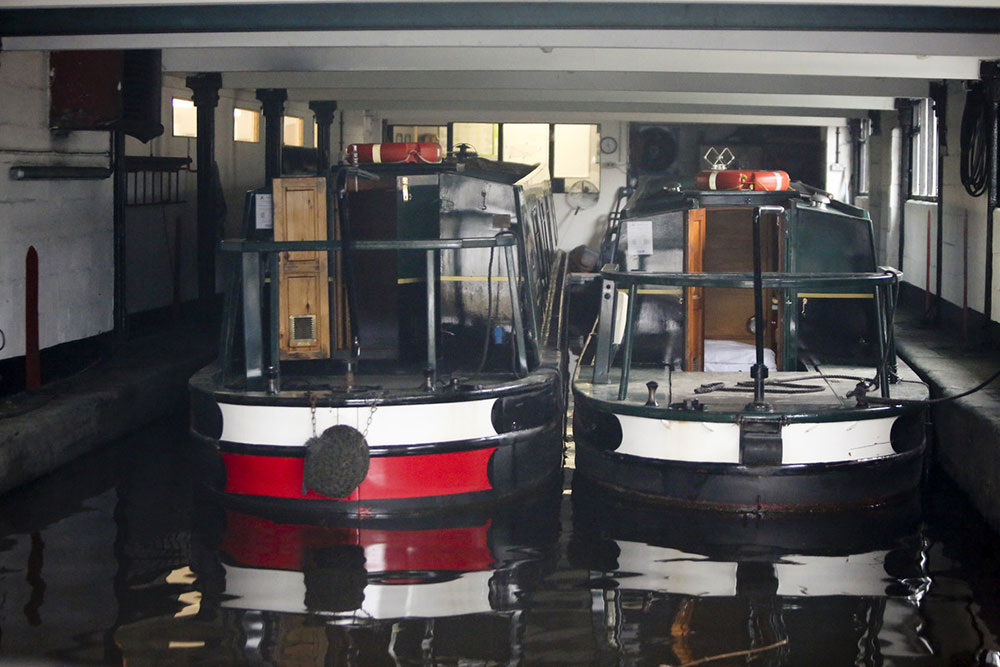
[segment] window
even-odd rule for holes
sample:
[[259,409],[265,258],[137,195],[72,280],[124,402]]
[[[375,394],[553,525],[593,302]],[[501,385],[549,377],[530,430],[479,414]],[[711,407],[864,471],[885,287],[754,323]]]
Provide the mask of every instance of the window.
[[192,100],[177,98],[172,98],[173,132],[173,136],[182,137],[197,137],[197,111]]
[[912,166],[911,191],[911,196],[915,198],[936,198],[937,192],[938,144],[936,120],[931,99],[922,99],[913,108]]
[[393,142],[407,143],[412,142],[437,143],[444,149],[446,148],[448,132],[447,125],[408,126],[398,125],[392,126],[390,135]]
[[540,164],[545,172],[549,172],[550,146],[550,125],[546,123],[504,123],[503,127],[501,153],[505,161],[527,164]]
[[233,137],[234,141],[249,142],[259,142],[259,124],[260,114],[256,111],[234,107],[234,132]]
[[453,123],[451,149],[455,150],[460,144],[465,144],[480,157],[495,160],[501,159],[499,151],[499,125],[495,123]]
[[[595,124],[503,123],[474,123],[456,122],[450,124],[451,141],[446,149],[452,153],[458,152],[457,147],[463,144],[480,157],[526,164],[538,164],[542,167],[532,175],[553,179],[553,191],[566,191],[575,184],[586,182],[586,191],[593,192],[599,190],[600,178],[599,146],[600,138],[600,126]],[[401,142],[438,140],[444,149],[450,125],[389,125],[386,140]]]
[[290,146],[304,146],[304,119],[298,117],[285,115],[283,118],[283,144]]
[[553,129],[553,156],[552,175],[554,179],[563,179],[564,191],[569,191],[576,183],[586,181],[595,187],[589,191],[599,190],[600,182],[600,166],[598,158],[600,137],[599,126],[592,124],[554,124]]

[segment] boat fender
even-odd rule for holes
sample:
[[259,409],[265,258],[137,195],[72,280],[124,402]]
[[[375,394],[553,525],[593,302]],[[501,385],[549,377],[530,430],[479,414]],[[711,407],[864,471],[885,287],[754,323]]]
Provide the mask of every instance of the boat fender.
[[303,495],[310,489],[332,498],[344,498],[350,495],[367,476],[369,467],[369,446],[363,434],[352,427],[340,424],[326,429],[319,436],[315,436],[306,441],[306,453],[303,480]]

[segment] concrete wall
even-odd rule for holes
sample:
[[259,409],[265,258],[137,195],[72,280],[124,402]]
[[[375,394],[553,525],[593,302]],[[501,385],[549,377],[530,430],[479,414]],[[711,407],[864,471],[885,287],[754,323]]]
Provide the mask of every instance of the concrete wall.
[[0,326],[6,337],[6,346],[0,352],[0,359],[24,355],[25,255],[30,245],[35,247],[39,256],[39,308],[40,344],[43,348],[109,331],[112,326],[113,265],[112,246],[112,180],[15,181],[7,177],[10,167],[27,165],[108,167],[110,143],[107,132],[73,132],[61,137],[48,131],[48,54],[43,52],[0,52],[0,196]]

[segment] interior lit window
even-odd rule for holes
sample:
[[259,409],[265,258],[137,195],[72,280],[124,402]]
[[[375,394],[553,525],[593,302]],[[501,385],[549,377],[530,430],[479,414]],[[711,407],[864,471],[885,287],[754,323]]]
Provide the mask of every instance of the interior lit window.
[[438,143],[444,151],[447,143],[447,125],[394,125],[390,127],[390,133],[391,141],[404,143],[410,142]]
[[172,98],[173,132],[173,136],[184,137],[197,137],[197,115],[196,108],[192,100],[177,98]]
[[235,107],[234,110],[234,133],[233,137],[234,141],[251,142],[259,142],[259,123],[260,115],[258,111]]
[[453,152],[457,152],[460,145],[468,145],[470,151],[475,153],[480,157],[494,160],[499,159],[499,125],[495,123],[456,123],[452,124],[452,144],[450,148]]
[[554,124],[553,129],[553,158],[552,173],[553,179],[564,179],[564,188],[568,192],[577,181],[585,181],[596,189],[600,187],[600,164],[598,159],[600,138],[599,125],[593,124]]
[[550,144],[550,125],[546,123],[504,123],[503,127],[502,140],[502,152],[503,160],[525,164],[539,164],[547,173],[549,166]]
[[937,193],[938,141],[936,120],[932,101],[928,99],[922,99],[913,108],[914,135],[912,141],[912,171],[911,196],[917,198],[935,198]]
[[299,117],[285,115],[283,118],[283,144],[291,146],[304,146],[304,119]]

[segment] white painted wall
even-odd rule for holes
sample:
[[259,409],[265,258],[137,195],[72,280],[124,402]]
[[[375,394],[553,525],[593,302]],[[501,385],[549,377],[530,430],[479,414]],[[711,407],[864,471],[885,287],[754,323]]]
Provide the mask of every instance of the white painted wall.
[[24,285],[25,253],[33,245],[39,254],[39,310],[40,344],[43,348],[105,332],[112,328],[113,261],[112,250],[112,181],[12,181],[8,176],[10,167],[19,165],[108,166],[110,146],[108,132],[76,132],[60,137],[48,131],[48,53],[4,51],[0,53],[0,153],[0,327],[6,336],[6,347],[0,351],[0,359],[24,355]]
[[[960,85],[952,81],[948,86],[948,138],[949,150],[944,161],[944,217],[942,260],[942,297],[957,306],[963,306],[963,290],[967,291],[967,304],[971,308],[983,313],[985,288],[986,240],[986,195],[975,198],[968,195],[960,181],[960,152],[959,141],[962,113],[965,103],[965,94]],[[936,293],[936,274],[938,259],[936,251],[937,219],[937,203],[910,200],[905,203],[905,225],[903,265],[904,281]],[[994,279],[992,319],[999,321],[997,310],[1000,305],[1000,280]],[[895,266],[898,249],[898,232],[889,241],[893,252],[889,262]],[[1000,276],[1000,256],[992,249],[995,276]],[[927,260],[928,236],[930,241],[929,282]],[[892,155],[898,155],[898,147],[894,146]],[[967,226],[967,257],[965,238]],[[882,155],[883,162],[889,156]],[[964,277],[967,268],[967,284]]]

